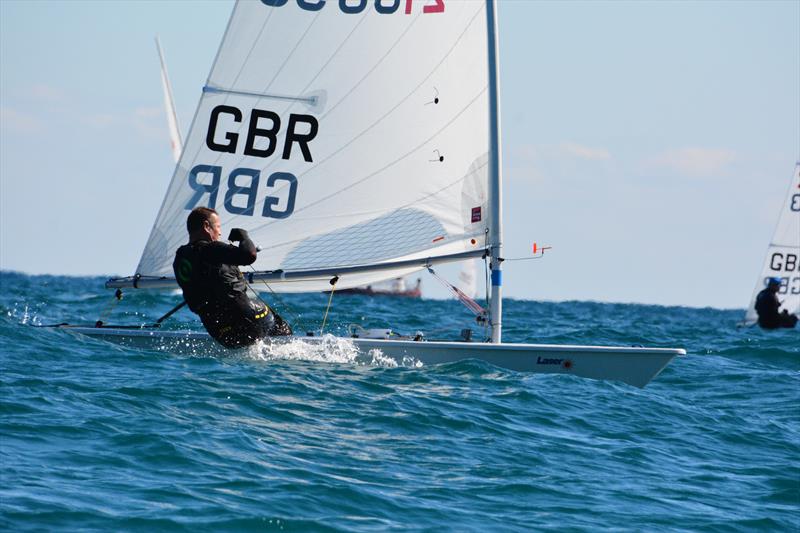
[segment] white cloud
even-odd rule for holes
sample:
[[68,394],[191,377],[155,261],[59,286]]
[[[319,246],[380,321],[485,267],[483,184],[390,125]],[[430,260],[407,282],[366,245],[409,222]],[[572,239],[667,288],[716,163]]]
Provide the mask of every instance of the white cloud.
[[154,117],[161,116],[163,112],[163,109],[159,107],[138,107],[133,113],[138,117],[146,119],[151,119]]
[[612,159],[610,152],[606,148],[598,147],[592,147],[572,142],[562,142],[562,143],[547,145],[526,145],[518,146],[514,155],[527,159],[534,160],[590,160],[594,161],[603,160],[607,161]]
[[114,114],[106,113],[100,114],[85,115],[82,120],[89,125],[97,129],[106,129],[117,125],[123,122],[122,118]]
[[141,135],[146,138],[167,142],[168,136],[168,130],[163,108],[159,107],[139,107],[134,112],[132,119],[132,124]]
[[648,160],[647,164],[652,167],[670,170],[688,177],[710,177],[722,175],[728,170],[729,165],[736,160],[736,155],[732,150],[707,148],[688,147],[678,149],[668,150]]
[[128,112],[118,113],[98,113],[86,116],[82,120],[90,126],[98,130],[119,129],[132,129],[144,138],[162,140],[168,138],[166,121],[163,117],[163,111],[158,107],[141,107]]
[[614,157],[607,148],[589,146],[573,142],[566,141],[555,144],[512,144],[509,148],[505,159],[504,180],[520,184],[534,184],[541,185],[547,182],[569,180],[580,182],[602,171],[606,175],[615,165]]
[[65,99],[65,93],[60,89],[44,84],[36,84],[31,87],[30,95],[35,99],[52,103],[61,102]]
[[18,111],[14,109],[6,107],[0,107],[0,123],[4,129],[17,133],[29,133],[40,132],[43,128],[43,122],[33,115]]
[[612,158],[610,153],[607,149],[603,148],[590,147],[570,142],[566,142],[558,145],[558,148],[564,156],[580,159],[589,160],[611,160]]

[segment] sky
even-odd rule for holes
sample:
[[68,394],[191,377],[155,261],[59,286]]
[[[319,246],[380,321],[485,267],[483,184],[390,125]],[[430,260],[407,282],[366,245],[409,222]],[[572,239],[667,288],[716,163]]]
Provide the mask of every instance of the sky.
[[[505,297],[555,301],[581,300],[725,308],[747,307],[796,162],[800,157],[800,1],[645,2],[500,0],[498,8],[505,248],[504,289]],[[170,150],[154,36],[162,40],[181,128],[185,136],[231,10],[232,1],[0,1],[0,270],[73,275],[132,275],[175,166]],[[432,278],[423,278],[425,296],[445,295]],[[532,243],[551,247],[541,258],[530,260]],[[453,280],[458,270],[444,272]]]

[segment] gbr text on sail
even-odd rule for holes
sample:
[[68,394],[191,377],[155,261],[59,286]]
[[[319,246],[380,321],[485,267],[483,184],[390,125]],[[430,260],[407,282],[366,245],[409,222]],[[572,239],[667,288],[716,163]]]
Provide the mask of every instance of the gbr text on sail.
[[[252,108],[247,115],[239,108],[231,105],[218,105],[210,111],[204,145],[214,153],[240,155],[243,162],[248,158],[259,158],[254,161],[278,158],[284,161],[290,160],[293,154],[300,154],[304,162],[313,163],[310,145],[319,130],[319,123],[313,115],[291,113],[284,124],[279,115],[272,110]],[[221,208],[232,214],[250,216],[258,215],[268,218],[287,218],[294,210],[298,184],[297,178],[293,173],[281,170],[264,172],[266,165],[237,166],[228,170],[215,162],[195,164],[187,176],[187,182],[193,194],[184,207],[189,210],[199,205],[205,198],[207,207],[216,208],[222,182],[226,185]],[[261,186],[268,191],[259,207],[255,205]],[[204,149],[201,153],[209,154]]]

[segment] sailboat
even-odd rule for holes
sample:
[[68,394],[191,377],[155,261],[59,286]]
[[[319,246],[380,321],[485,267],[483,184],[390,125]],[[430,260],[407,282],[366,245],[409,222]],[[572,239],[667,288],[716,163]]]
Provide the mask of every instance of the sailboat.
[[771,278],[777,278],[782,281],[777,296],[782,303],[781,308],[791,314],[800,315],[800,160],[796,164],[784,202],[778,216],[778,221],[767,251],[760,275],[757,280],[742,325],[749,326],[757,323],[758,317],[755,308],[756,298],[759,292],[765,288]]
[[[375,349],[392,358],[412,357],[427,365],[475,358],[515,371],[571,374],[588,378],[618,380],[643,388],[683,349],[502,343],[503,221],[496,1],[406,0],[317,1],[307,0],[241,0],[236,3],[206,83],[175,171],[134,275],[107,280],[106,288],[144,290],[177,287],[171,267],[175,250],[187,240],[185,221],[190,210],[200,205],[217,209],[224,228],[244,227],[262,250],[246,279],[255,290],[281,292],[315,292],[351,288],[405,276],[446,263],[483,259],[491,271],[485,342],[352,338],[355,348],[365,353]],[[126,345],[179,351],[222,350],[205,332],[105,326],[93,327],[67,326],[66,331]],[[323,342],[320,336],[268,339],[269,343]]]

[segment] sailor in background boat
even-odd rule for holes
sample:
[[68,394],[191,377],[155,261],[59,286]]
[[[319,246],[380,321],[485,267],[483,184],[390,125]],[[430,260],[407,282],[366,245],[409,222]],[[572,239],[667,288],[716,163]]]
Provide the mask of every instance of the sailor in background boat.
[[798,317],[793,314],[789,314],[787,310],[779,311],[781,303],[777,295],[782,282],[780,278],[770,278],[766,288],[759,292],[756,298],[755,309],[758,315],[758,323],[763,329],[792,328],[798,323]]
[[174,272],[189,308],[198,315],[209,334],[222,345],[230,349],[250,345],[265,336],[288,335],[292,333],[290,326],[264,303],[252,300],[247,295],[247,285],[237,265],[250,265],[257,259],[257,249],[245,230],[233,228],[227,240],[240,243],[236,246],[220,241],[221,233],[220,218],[214,209],[199,207],[192,210],[187,219],[187,229],[189,233],[189,244],[183,245],[177,250],[173,266]]

